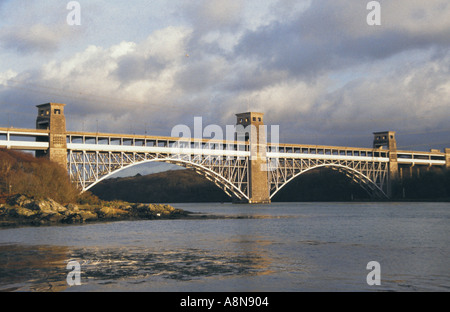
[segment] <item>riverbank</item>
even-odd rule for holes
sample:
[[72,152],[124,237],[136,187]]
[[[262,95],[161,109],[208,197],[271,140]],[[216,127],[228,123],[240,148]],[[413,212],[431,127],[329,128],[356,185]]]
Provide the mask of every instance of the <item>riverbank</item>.
[[189,217],[190,212],[175,208],[166,204],[153,204],[131,203],[120,201],[103,201],[98,204],[71,204],[63,205],[49,198],[43,199],[37,199],[19,194],[6,198],[5,203],[0,204],[0,227],[31,226],[73,224],[80,224],[93,222],[132,220],[172,219]]

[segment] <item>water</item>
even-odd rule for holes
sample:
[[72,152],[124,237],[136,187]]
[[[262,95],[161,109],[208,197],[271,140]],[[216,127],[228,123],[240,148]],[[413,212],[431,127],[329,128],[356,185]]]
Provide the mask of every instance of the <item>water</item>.
[[[41,227],[28,227],[0,230],[0,290],[7,291],[159,291],[167,292],[184,291],[276,291],[287,292],[310,291],[450,291],[449,251],[450,203],[273,203],[268,205],[198,204],[173,204],[176,208],[232,217],[224,219],[128,221],[81,225]],[[79,261],[81,268],[81,285],[69,287],[65,278],[71,270],[65,267],[70,260]],[[365,278],[372,271],[366,267],[369,261],[380,262],[381,285],[369,286]]]

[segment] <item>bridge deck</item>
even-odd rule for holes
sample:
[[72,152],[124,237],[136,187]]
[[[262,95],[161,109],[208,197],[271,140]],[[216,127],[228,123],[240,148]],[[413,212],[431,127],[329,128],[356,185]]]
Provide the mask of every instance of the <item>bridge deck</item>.
[[[186,153],[188,149],[193,154],[199,154],[217,156],[237,156],[246,157],[250,155],[248,142],[218,140],[142,135],[67,131],[67,150],[106,152],[151,153]],[[387,162],[389,161],[389,151],[381,149],[334,146],[311,145],[283,143],[275,144],[267,143],[267,158],[313,159],[328,159],[351,160],[356,161],[361,160],[365,161],[369,160]],[[0,128],[0,147],[13,149],[34,150],[44,150],[49,148],[48,138],[49,130],[14,128]],[[435,151],[426,152],[422,151],[405,151],[397,150],[397,160],[399,164],[446,165],[446,153]],[[37,142],[36,138],[41,138]]]

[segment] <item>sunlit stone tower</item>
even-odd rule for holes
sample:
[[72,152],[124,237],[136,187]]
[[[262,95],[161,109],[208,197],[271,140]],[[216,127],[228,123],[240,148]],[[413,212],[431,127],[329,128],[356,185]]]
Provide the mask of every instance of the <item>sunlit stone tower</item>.
[[45,151],[36,151],[36,157],[47,157],[51,160],[59,164],[65,168],[67,167],[67,152],[66,129],[66,122],[64,114],[64,108],[65,104],[55,103],[47,103],[45,104],[37,105],[38,111],[38,115],[36,121],[36,129],[45,129],[49,130],[49,135],[48,139],[49,145],[49,149]]
[[249,141],[251,154],[249,162],[249,175],[248,179],[249,197],[249,203],[270,203],[270,195],[268,181],[267,163],[266,152],[267,142],[263,119],[263,113],[251,112],[236,114],[237,118],[237,136],[242,135],[245,140]]

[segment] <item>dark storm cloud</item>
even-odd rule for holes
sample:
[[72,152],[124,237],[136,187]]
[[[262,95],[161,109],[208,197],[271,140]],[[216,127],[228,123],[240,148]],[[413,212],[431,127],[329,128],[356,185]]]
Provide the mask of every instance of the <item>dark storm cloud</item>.
[[[449,29],[442,28],[432,32],[422,31],[412,31],[406,27],[375,26],[368,26],[366,20],[368,12],[365,1],[358,1],[351,8],[339,1],[313,1],[308,9],[299,13],[297,17],[286,22],[280,21],[275,21],[254,31],[248,31],[241,40],[235,51],[236,55],[243,56],[250,58],[255,57],[267,68],[290,71],[293,76],[316,76],[332,70],[337,70],[362,63],[385,59],[402,52],[417,49],[426,49],[430,47],[448,47],[450,43],[450,33]],[[387,20],[386,24],[396,24],[392,21]]]

